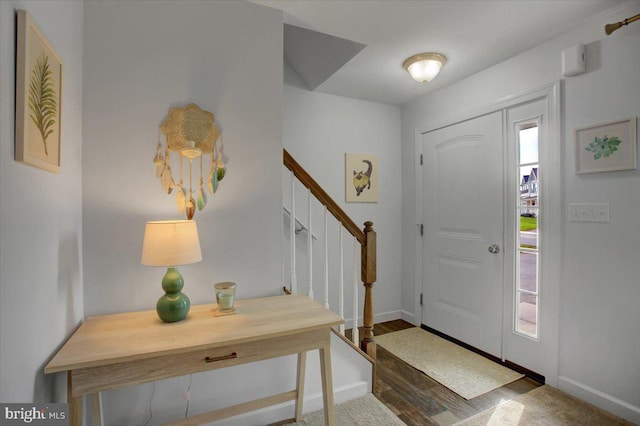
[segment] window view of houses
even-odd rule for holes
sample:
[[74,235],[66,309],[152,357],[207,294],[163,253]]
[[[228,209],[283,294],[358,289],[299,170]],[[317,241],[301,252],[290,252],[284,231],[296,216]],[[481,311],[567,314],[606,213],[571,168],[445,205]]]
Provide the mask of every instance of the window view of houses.
[[537,211],[536,209],[538,197],[538,167],[532,167],[529,174],[522,176],[522,180],[520,186],[521,216],[526,217],[537,217]]
[[536,122],[522,128],[519,132],[519,167],[520,173],[519,196],[519,206],[518,213],[520,226],[518,254],[517,258],[518,266],[518,275],[516,308],[518,321],[516,325],[516,330],[528,335],[537,336],[538,302],[538,229],[537,224],[539,213],[539,179],[538,154],[538,128]]

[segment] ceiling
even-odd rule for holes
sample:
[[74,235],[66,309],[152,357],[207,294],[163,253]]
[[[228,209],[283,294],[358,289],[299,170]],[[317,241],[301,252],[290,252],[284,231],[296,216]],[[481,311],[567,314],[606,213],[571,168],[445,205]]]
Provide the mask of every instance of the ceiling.
[[[285,62],[297,72],[310,90],[394,105],[402,105],[431,91],[457,81],[516,55],[582,24],[595,14],[624,2],[626,0],[254,0],[252,2],[284,11],[285,31]],[[428,84],[414,82],[402,67],[403,60],[414,54],[433,50],[444,54],[448,59],[439,76]]]

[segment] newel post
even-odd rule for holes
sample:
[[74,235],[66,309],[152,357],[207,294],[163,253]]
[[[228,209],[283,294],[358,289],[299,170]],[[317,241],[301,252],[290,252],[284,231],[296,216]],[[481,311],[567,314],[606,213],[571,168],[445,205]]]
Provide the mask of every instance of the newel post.
[[373,330],[374,325],[373,304],[373,296],[372,292],[373,284],[376,280],[376,233],[373,229],[373,222],[367,221],[364,228],[365,242],[361,247],[361,278],[365,288],[363,325],[364,323],[364,336],[360,344],[362,350],[374,359],[376,358],[376,347]]

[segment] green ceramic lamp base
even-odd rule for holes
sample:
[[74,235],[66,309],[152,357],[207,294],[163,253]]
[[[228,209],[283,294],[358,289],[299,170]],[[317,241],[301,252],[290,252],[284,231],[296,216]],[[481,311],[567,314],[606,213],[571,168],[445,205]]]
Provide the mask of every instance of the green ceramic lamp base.
[[186,318],[190,308],[190,301],[188,297],[181,292],[184,284],[183,278],[179,271],[174,267],[169,267],[162,281],[162,286],[165,294],[158,299],[157,306],[157,313],[160,319],[165,322],[177,322]]

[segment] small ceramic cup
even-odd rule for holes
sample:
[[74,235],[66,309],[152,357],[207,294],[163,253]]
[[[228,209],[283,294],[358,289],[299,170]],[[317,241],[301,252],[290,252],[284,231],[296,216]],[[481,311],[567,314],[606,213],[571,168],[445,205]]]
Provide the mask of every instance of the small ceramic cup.
[[234,310],[235,293],[236,287],[236,283],[232,282],[221,282],[214,285],[217,304],[218,304],[218,310],[221,312],[230,312]]

